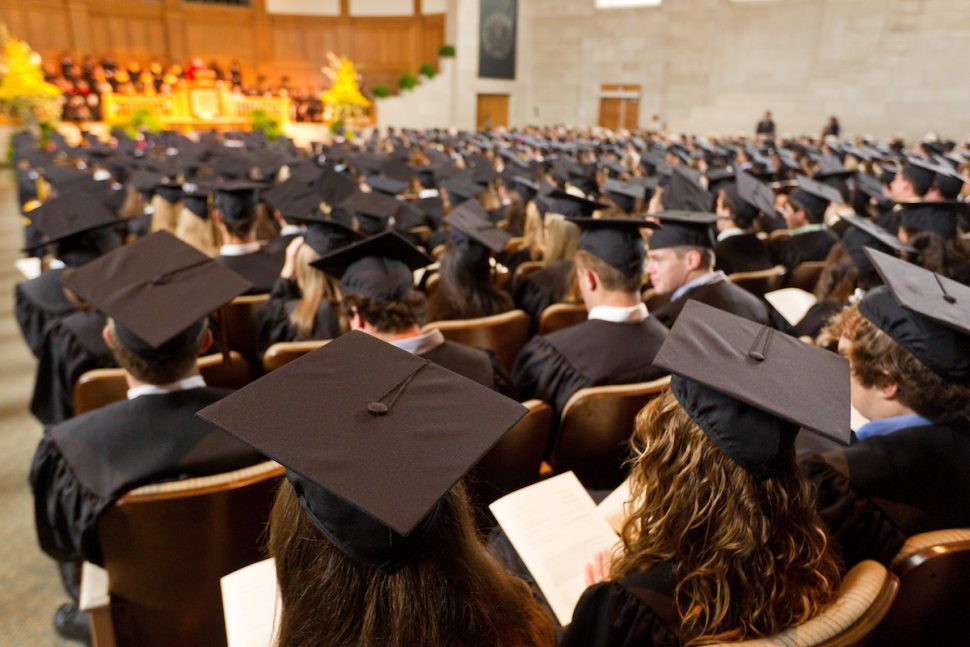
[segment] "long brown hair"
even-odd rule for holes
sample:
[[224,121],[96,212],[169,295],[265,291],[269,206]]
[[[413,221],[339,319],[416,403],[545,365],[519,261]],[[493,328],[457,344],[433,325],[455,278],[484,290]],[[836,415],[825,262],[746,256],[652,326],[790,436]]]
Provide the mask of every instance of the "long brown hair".
[[289,316],[290,321],[297,329],[300,336],[308,339],[313,336],[318,310],[324,299],[336,303],[340,301],[340,290],[338,282],[322,271],[309,265],[321,256],[309,245],[303,244],[298,251],[296,259],[295,278],[301,292],[301,298]]
[[389,575],[355,561],[343,554],[313,525],[287,480],[282,483],[271,515],[269,552],[275,559],[282,600],[282,614],[278,645],[289,647],[314,647],[325,644],[365,647],[410,647],[420,645],[438,645],[451,647],[552,646],[555,640],[551,622],[524,583],[508,574],[489,556],[477,538],[467,497],[460,483],[443,498],[439,517],[421,549],[399,572]]
[[632,572],[647,570],[662,562],[672,563],[676,581],[674,600],[681,622],[681,635],[687,645],[743,640],[771,635],[812,618],[831,600],[840,581],[839,567],[829,548],[826,532],[817,516],[809,487],[796,465],[793,447],[783,474],[760,479],[739,466],[710,441],[668,390],[639,413],[632,442],[631,488],[635,509],[622,528],[622,552],[613,556],[612,577],[619,579]]

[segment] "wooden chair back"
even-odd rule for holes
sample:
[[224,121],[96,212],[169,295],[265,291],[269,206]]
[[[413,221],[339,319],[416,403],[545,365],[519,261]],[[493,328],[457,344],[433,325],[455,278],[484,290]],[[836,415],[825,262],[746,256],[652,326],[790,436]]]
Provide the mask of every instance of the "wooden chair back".
[[99,634],[112,633],[117,645],[147,647],[181,645],[227,645],[219,578],[262,559],[268,521],[276,489],[285,470],[272,461],[220,475],[146,486],[130,492],[108,509],[97,523],[111,602],[102,612],[110,615],[110,621],[92,614],[95,644],[102,646],[110,640],[99,640]]
[[537,334],[543,335],[578,324],[586,320],[588,313],[584,303],[575,304],[571,303],[555,303],[544,309],[540,316]]
[[553,418],[553,411],[550,405],[540,400],[529,400],[523,404],[529,411],[513,428],[509,430],[483,458],[466,478],[469,493],[477,509],[485,511],[490,503],[507,494],[537,482],[540,477],[540,468],[549,440]]
[[502,253],[506,255],[511,255],[521,250],[528,244],[524,237],[518,236],[516,237],[511,237],[507,242]]
[[530,318],[523,310],[513,310],[501,314],[472,319],[430,322],[421,329],[426,332],[436,328],[440,330],[446,339],[470,346],[488,349],[494,352],[501,363],[507,370],[511,369],[514,359],[529,339]]
[[[873,640],[872,632],[889,611],[899,589],[899,580],[878,562],[867,560],[856,565],[845,576],[839,589],[837,598],[819,614],[810,620],[771,637],[728,643],[717,643],[714,647],[845,647],[884,644]],[[911,644],[931,644],[919,642]]]
[[893,561],[891,569],[900,578],[900,592],[887,616],[873,635],[875,645],[897,646],[908,645],[970,645],[970,535],[970,529],[951,529],[920,534],[910,538]]
[[613,489],[626,478],[622,465],[628,455],[627,443],[633,432],[635,419],[640,410],[669,385],[670,376],[652,381],[623,385],[598,386],[579,390],[569,399],[562,414],[558,438],[552,458],[553,469],[558,473],[573,471],[586,488],[601,489]]
[[820,276],[826,265],[826,261],[806,261],[794,267],[788,276],[786,283],[786,287],[802,289],[808,292],[814,292],[815,288]]
[[750,272],[739,272],[728,275],[728,279],[733,283],[743,288],[758,297],[763,298],[765,293],[775,290],[780,289],[784,283],[786,272],[786,268],[782,265],[778,265],[768,269]]
[[226,327],[225,334],[229,349],[238,351],[252,363],[256,364],[259,357],[259,329],[258,312],[268,303],[269,295],[265,294],[258,295],[245,295],[237,297],[219,311],[224,314],[225,321],[219,322]]
[[541,261],[524,261],[517,266],[513,274],[511,281],[513,286],[517,285],[517,283],[530,274],[543,268],[545,264]]
[[318,349],[326,345],[331,340],[310,340],[308,341],[286,342],[281,342],[274,344],[267,349],[262,358],[262,365],[265,372],[269,372],[281,367],[298,358],[308,353]]
[[[124,370],[120,368],[90,370],[81,375],[73,390],[75,416],[126,398],[128,389]],[[208,386],[237,390],[249,383],[251,374],[249,365],[240,353],[234,351],[229,353],[229,363],[224,363],[222,354],[206,355],[198,359],[198,367]]]

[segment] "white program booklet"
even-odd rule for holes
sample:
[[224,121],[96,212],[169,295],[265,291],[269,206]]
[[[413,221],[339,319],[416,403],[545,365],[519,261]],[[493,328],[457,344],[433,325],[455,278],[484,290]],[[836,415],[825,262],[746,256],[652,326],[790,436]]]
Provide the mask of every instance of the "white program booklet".
[[228,647],[275,647],[281,607],[281,603],[274,559],[266,559],[243,568],[221,578],[221,586]]
[[[540,482],[508,495],[492,503],[490,509],[545,596],[560,623],[564,626],[571,621],[574,608],[586,587],[585,568],[598,552],[611,550],[618,541],[616,532],[571,471]],[[622,511],[624,501],[620,500],[619,505]]]
[[817,298],[807,291],[796,288],[785,288],[766,293],[764,298],[793,326],[800,322],[811,308],[817,302]]

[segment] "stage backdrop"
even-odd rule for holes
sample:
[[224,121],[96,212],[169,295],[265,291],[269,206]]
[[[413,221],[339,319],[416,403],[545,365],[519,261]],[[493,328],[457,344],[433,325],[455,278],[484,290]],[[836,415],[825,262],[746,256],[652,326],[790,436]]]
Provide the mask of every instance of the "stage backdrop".
[[516,40],[517,0],[481,0],[479,64],[479,78],[515,79],[516,57]]

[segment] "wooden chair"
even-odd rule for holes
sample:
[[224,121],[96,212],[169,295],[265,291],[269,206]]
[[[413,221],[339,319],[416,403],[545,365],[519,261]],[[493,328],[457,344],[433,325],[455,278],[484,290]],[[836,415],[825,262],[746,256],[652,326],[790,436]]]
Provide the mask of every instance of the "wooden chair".
[[586,320],[588,315],[587,309],[583,303],[574,304],[572,303],[555,303],[544,309],[540,316],[537,334],[542,335],[575,325]]
[[[871,639],[870,634],[888,612],[899,589],[899,580],[883,566],[875,561],[867,560],[856,565],[845,575],[837,597],[829,606],[813,619],[771,637],[731,643],[717,643],[714,647],[843,647],[884,644]],[[930,643],[917,642],[912,645]]]
[[432,235],[433,231],[431,227],[420,225],[407,230],[409,235],[419,240],[421,244],[425,244],[430,236]]
[[[220,587],[220,577],[262,559],[266,529],[275,492],[285,470],[271,461],[233,472],[142,487],[127,494],[105,512],[97,524],[107,578],[89,578],[99,571],[86,565],[85,608],[91,614],[93,643],[98,647],[195,645],[226,646]],[[90,579],[99,579],[103,590],[92,592]]]
[[513,288],[517,283],[530,274],[541,269],[546,265],[541,261],[524,261],[517,266],[513,274],[511,281]]
[[318,349],[326,345],[331,340],[308,340],[310,341],[281,342],[274,344],[267,349],[262,358],[262,365],[265,372],[269,372],[281,367],[298,358],[308,353]]
[[758,297],[763,298],[765,293],[781,288],[784,283],[786,272],[786,268],[782,265],[778,265],[768,269],[750,272],[739,272],[728,275],[728,280],[741,287]]
[[229,349],[238,351],[258,369],[259,328],[258,313],[266,304],[269,298],[268,293],[258,295],[246,295],[237,297],[219,311],[220,317],[224,314],[225,321],[220,321],[220,325],[226,325],[225,333]]
[[788,276],[785,287],[797,288],[813,293],[822,272],[826,265],[826,261],[806,261],[798,265],[792,270]]
[[523,403],[529,412],[511,429],[502,438],[482,459],[466,479],[469,493],[477,509],[487,514],[487,506],[504,495],[537,482],[540,478],[540,468],[549,440],[553,418],[553,410],[547,403],[534,399]]
[[[122,400],[126,399],[128,386],[123,368],[89,370],[81,375],[73,390],[74,409],[76,415]],[[251,374],[249,365],[239,352],[231,351],[228,364],[224,362],[222,354],[213,354],[198,358],[198,365],[201,375],[209,386],[232,389],[239,389],[249,383]]]
[[669,376],[648,382],[623,385],[598,386],[579,390],[568,401],[562,415],[557,443],[552,456],[552,466],[557,474],[572,470],[587,488],[600,489],[613,489],[626,478],[622,465],[628,454],[627,443],[633,431],[636,416],[643,407],[666,388],[671,380]]
[[421,329],[424,333],[436,328],[440,330],[446,339],[467,345],[492,350],[506,369],[510,370],[516,356],[529,339],[530,317],[521,310],[513,310],[501,314],[472,319],[430,322]]
[[943,530],[919,534],[910,538],[893,560],[891,569],[900,578],[900,592],[887,616],[873,635],[873,645],[897,646],[908,645],[970,645],[970,528]]
[[512,237],[507,242],[503,251],[503,254],[507,255],[511,255],[519,251],[525,247],[527,243],[524,237]]

